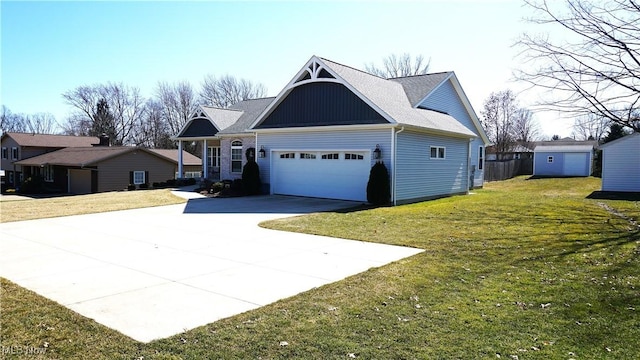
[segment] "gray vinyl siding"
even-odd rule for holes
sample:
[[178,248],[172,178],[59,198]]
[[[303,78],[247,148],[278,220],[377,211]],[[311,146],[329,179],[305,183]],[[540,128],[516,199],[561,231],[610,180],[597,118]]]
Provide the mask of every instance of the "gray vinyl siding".
[[602,191],[615,191],[640,192],[640,135],[632,135],[628,138],[624,138],[615,143],[603,148]]
[[148,177],[145,182],[150,185],[154,182],[162,182],[175,178],[176,164],[143,151],[132,151],[119,156],[100,162],[98,166],[98,192],[113,191],[126,189],[129,183],[129,171],[148,171]]
[[[469,182],[467,178],[469,141],[465,139],[458,139],[422,133],[405,131],[398,134],[397,144],[396,177],[396,201],[402,203],[438,197],[467,192]],[[430,146],[446,147],[445,159],[430,159]]]
[[440,111],[448,114],[452,116],[462,124],[479,136],[473,140],[471,144],[471,165],[475,167],[474,187],[482,187],[484,179],[484,171],[478,168],[479,156],[479,146],[485,146],[482,139],[479,135],[474,123],[455,90],[451,81],[447,81],[440,86],[421,103],[417,106],[420,107]]
[[[258,134],[256,150],[259,150],[263,145],[267,155],[262,159],[258,158],[256,159],[260,168],[261,180],[264,183],[270,183],[270,166],[272,155],[271,151],[278,150],[364,150],[373,151],[378,143],[382,152],[382,158],[390,173],[392,172],[391,163],[391,154],[392,128],[387,129],[373,130],[338,130],[288,133],[284,132],[280,133],[264,133]],[[375,162],[372,155],[371,163],[372,167]]]

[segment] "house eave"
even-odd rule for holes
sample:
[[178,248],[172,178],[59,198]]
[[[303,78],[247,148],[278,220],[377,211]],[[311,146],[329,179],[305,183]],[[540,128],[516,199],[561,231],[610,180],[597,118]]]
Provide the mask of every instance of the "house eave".
[[360,125],[346,125],[324,126],[295,127],[278,128],[252,129],[252,132],[257,134],[266,133],[281,133],[304,132],[320,132],[333,131],[356,130],[377,130],[394,128],[398,126],[398,124],[364,124]]

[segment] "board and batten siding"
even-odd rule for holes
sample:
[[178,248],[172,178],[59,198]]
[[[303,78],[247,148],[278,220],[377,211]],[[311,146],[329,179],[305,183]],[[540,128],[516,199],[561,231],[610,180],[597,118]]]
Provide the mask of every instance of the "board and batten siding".
[[480,170],[479,162],[480,148],[485,146],[482,139],[479,135],[473,122],[450,80],[448,80],[437,88],[434,92],[418,105],[418,107],[435,110],[449,114],[470,130],[478,135],[471,143],[471,165],[475,166],[474,187],[482,187],[484,182],[484,165]]
[[162,182],[175,178],[176,165],[169,161],[162,159],[143,150],[129,152],[106,160],[99,163],[98,168],[98,192],[113,191],[126,189],[129,184],[129,171],[148,171],[148,176],[146,183],[150,185],[154,182]]
[[[467,177],[469,140],[415,132],[403,131],[397,135],[396,178],[396,203],[402,203],[413,202],[433,198],[465,193],[467,192],[469,181]],[[445,147],[445,159],[431,159],[430,149],[432,146]]]
[[[391,175],[391,157],[392,129],[369,130],[340,130],[301,132],[297,132],[259,133],[257,137],[257,149],[264,147],[266,154],[266,158],[258,158],[256,159],[260,168],[260,175],[262,183],[270,183],[271,173],[270,168],[272,160],[273,151],[284,151],[289,150],[296,151],[313,150],[317,151],[326,150],[364,150],[372,152],[378,144],[382,152],[382,158]],[[372,155],[371,166],[375,165],[375,160]]]
[[607,144],[602,148],[603,154],[602,183],[602,191],[640,192],[640,133],[622,138],[611,144]]

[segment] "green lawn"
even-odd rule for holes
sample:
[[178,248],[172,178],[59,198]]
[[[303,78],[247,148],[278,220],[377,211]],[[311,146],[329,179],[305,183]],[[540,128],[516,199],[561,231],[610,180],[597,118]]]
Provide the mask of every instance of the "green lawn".
[[[525,180],[519,177],[510,181],[491,183],[471,194],[398,207],[346,212],[324,213],[267,222],[266,227],[423,248],[423,253],[278,302],[274,304],[148,344],[140,344],[3,279],[1,341],[3,346],[21,345],[41,348],[46,342],[46,358],[194,359],[209,358],[269,359],[273,358],[450,359],[640,359],[640,229],[634,221],[640,219],[640,201],[587,200],[586,196],[600,187],[599,179],[587,178]],[[611,213],[615,210],[626,218]]]

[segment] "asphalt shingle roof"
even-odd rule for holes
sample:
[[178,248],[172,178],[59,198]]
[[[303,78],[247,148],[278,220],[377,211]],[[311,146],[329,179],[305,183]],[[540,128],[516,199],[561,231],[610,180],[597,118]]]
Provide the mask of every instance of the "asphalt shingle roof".
[[[16,164],[29,166],[52,165],[79,167],[92,165],[116,156],[132,151],[138,150],[150,152],[176,163],[178,158],[178,150],[171,150],[145,149],[133,147],[119,147],[98,146],[94,147],[70,147],[36,156],[16,162]],[[201,165],[200,159],[186,152],[183,151],[184,165]]]
[[396,78],[391,78],[388,80],[400,83],[404,90],[411,105],[415,107],[440,84],[452,74],[452,72],[440,72],[442,73],[437,73],[404,77]]
[[43,134],[23,133],[15,132],[8,132],[2,135],[3,137],[8,136],[15,140],[20,146],[41,147],[58,147],[62,148],[67,147],[87,147],[95,144],[99,144],[99,137],[79,136]]
[[232,110],[241,111],[241,115],[235,123],[221,131],[220,134],[239,134],[247,131],[252,124],[258,117],[273,101],[276,97],[266,97],[268,98],[252,99],[246,100],[236,103],[228,109]]
[[478,136],[450,115],[431,110],[414,108],[411,104],[402,84],[398,81],[384,79],[356,69],[324,59],[320,59],[325,64],[376,106],[399,124],[473,137]]

